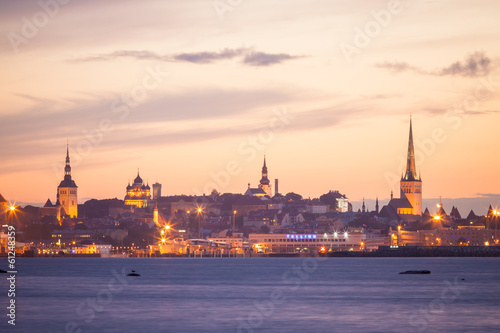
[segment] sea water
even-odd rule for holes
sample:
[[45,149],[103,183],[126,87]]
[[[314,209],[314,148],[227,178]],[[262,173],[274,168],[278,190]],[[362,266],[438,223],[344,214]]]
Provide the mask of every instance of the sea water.
[[[16,297],[16,326],[7,324],[8,289],[7,274],[0,274],[1,332],[274,332],[500,332],[500,258],[494,258],[108,258],[19,258],[17,262]],[[400,275],[401,270],[431,270],[431,275]],[[138,277],[126,276],[132,269],[139,273]]]

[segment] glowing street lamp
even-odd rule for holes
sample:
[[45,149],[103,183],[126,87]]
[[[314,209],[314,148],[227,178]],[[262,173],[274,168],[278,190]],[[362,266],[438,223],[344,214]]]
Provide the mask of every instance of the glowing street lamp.
[[437,216],[434,216],[434,220],[438,221],[442,219],[441,218],[439,215],[435,215]]
[[200,207],[197,208],[198,222],[198,239],[200,239],[201,223],[201,218],[203,213],[203,209]]
[[169,225],[168,224],[165,228],[166,230],[170,230],[171,226]]
[[234,239],[235,236],[235,216],[237,212],[235,209],[233,212],[233,228],[232,233]]

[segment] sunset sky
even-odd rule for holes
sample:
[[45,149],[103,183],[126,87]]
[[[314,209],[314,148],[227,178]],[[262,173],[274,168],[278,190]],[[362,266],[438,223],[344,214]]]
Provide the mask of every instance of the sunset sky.
[[127,184],[140,171],[142,179],[163,184],[162,195],[209,193],[214,186],[221,192],[243,193],[249,181],[254,188],[259,180],[264,154],[272,183],[278,177],[282,194],[293,191],[312,198],[334,189],[346,194],[358,209],[363,196],[371,204],[376,197],[386,204],[392,189],[399,197],[399,183],[408,142],[409,119],[412,114],[417,164],[423,180],[424,207],[443,197],[447,206],[458,205],[463,216],[472,208],[484,215],[489,204],[500,207],[500,112],[500,30],[498,1],[384,1],[282,0],[96,1],[41,0],[42,6],[36,1],[0,1],[0,122],[1,136],[0,193],[8,200],[26,203],[39,203],[55,199],[57,186],[62,179],[67,140],[69,144],[73,178],[79,187],[79,199],[124,197]]

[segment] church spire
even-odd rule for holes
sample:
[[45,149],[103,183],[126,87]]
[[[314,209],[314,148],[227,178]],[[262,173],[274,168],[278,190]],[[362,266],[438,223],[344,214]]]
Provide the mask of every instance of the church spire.
[[407,160],[406,171],[403,177],[402,176],[402,180],[407,180],[411,181],[416,180],[420,180],[419,176],[417,176],[415,160],[414,145],[413,141],[412,126],[412,119],[410,115],[410,119],[409,140],[408,145]]
[[71,168],[70,164],[69,149],[69,145],[67,142],[67,154],[66,158],[65,173],[65,179],[71,180]]
[[269,185],[270,183],[269,179],[268,178],[268,170],[266,164],[266,158],[264,154],[264,161],[262,169],[262,177],[260,181],[260,184],[263,185]]

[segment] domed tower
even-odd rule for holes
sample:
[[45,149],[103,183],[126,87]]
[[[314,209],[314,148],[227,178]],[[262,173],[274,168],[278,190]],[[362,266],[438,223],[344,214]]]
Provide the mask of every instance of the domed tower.
[[264,161],[262,169],[262,177],[260,181],[259,187],[264,191],[267,192],[265,193],[271,197],[272,197],[272,190],[269,179],[268,178],[268,170],[266,164],[266,158],[264,155]]
[[139,169],[137,175],[137,176],[134,180],[133,184],[127,186],[127,192],[125,198],[125,205],[134,206],[140,208],[147,207],[150,200],[150,189],[149,185],[144,185],[142,179],[139,174]]
[[67,144],[67,152],[65,170],[64,178],[59,185],[57,191],[57,200],[61,206],[64,210],[64,214],[72,218],[76,218],[78,214],[77,193],[77,186],[71,176],[71,170],[69,152],[69,147]]

